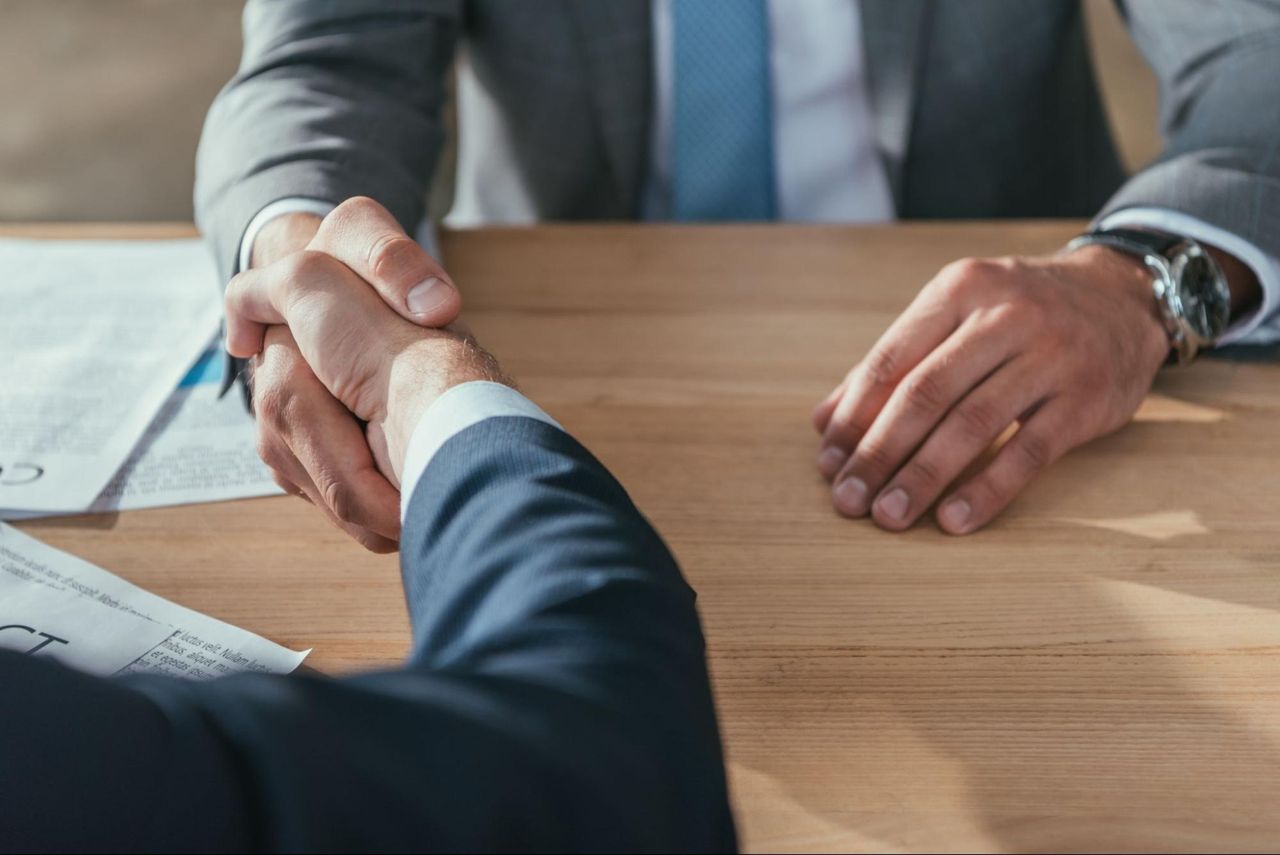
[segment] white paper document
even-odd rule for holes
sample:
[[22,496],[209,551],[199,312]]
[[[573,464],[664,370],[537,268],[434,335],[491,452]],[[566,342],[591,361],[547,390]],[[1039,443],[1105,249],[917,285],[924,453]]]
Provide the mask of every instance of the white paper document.
[[52,658],[77,669],[101,676],[137,673],[165,674],[203,681],[242,672],[288,673],[297,668],[310,651],[294,652],[254,634],[167,601],[89,563],[51,547],[0,522],[0,648],[35,656]]
[[[74,513],[96,513],[218,501],[283,494],[257,453],[255,424],[236,391],[218,400],[225,363],[224,353],[216,345],[210,348],[187,374],[148,427],[127,460],[90,506]],[[50,512],[0,509],[0,519],[15,520],[49,516]]]
[[133,453],[90,507],[89,512],[138,509],[284,494],[257,453],[255,424],[237,389],[218,399],[225,368],[225,353],[217,346],[211,347],[182,381],[145,432]]
[[[221,348],[214,345],[200,358],[153,420],[128,459],[90,506],[73,513],[97,513],[285,494],[272,479],[271,471],[257,455],[255,424],[236,391],[218,399],[226,362]],[[49,516],[52,512],[0,509],[0,519],[17,520]]]
[[61,512],[84,510],[95,500],[128,457],[149,424],[217,330],[221,313],[215,274],[205,249],[195,240],[141,242],[0,240],[0,508]]
[[133,453],[90,507],[91,512],[126,510],[284,494],[257,453],[255,423],[235,389],[219,401],[218,396],[224,372],[225,354],[218,348],[208,350],[180,384],[149,427]]

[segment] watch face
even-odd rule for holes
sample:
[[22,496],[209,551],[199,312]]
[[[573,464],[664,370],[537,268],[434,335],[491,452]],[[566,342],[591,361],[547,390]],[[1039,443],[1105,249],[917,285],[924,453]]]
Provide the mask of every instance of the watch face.
[[1175,259],[1172,272],[1178,300],[1181,304],[1183,318],[1198,336],[1208,342],[1216,341],[1225,331],[1230,317],[1230,294],[1222,275],[1216,263],[1197,246],[1193,246]]

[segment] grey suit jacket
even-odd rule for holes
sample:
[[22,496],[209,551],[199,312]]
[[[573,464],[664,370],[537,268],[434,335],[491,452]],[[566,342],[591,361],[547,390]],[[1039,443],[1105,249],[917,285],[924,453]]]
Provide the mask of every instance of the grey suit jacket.
[[[484,181],[517,181],[542,219],[625,219],[639,216],[652,108],[650,13],[647,0],[247,0],[243,66],[211,108],[199,152],[196,202],[198,223],[212,242],[224,279],[233,272],[239,242],[249,219],[273,200],[296,195],[333,201],[364,194],[382,201],[411,231],[422,218],[424,201],[443,143],[442,113],[455,51],[462,45],[483,93],[500,111],[517,163],[514,175],[480,169]],[[1131,32],[1161,80],[1165,150],[1158,160],[1127,181],[1113,147],[1087,53],[1080,4],[1074,0],[862,0],[861,10],[876,138],[901,218],[1085,217],[1140,204],[1170,208],[1218,225],[1280,258],[1280,5],[1272,0],[1128,0],[1122,4]],[[466,109],[460,134],[467,143]]]

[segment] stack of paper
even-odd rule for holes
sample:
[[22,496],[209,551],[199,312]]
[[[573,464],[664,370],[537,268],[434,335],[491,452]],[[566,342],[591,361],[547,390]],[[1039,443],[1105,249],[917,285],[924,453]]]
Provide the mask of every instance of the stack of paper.
[[48,546],[0,522],[0,649],[55,659],[71,667],[101,676],[135,673],[154,673],[203,680],[245,672],[288,673],[297,668],[310,651],[294,652],[251,633],[157,597],[100,568]]
[[221,309],[212,265],[199,241],[95,242],[2,240],[0,244],[0,519],[149,507],[281,493],[254,451],[254,424],[237,397],[215,398],[223,360],[209,349],[220,325]]
[[[212,265],[199,241],[87,242],[0,240],[0,519],[211,501],[281,492],[255,453],[254,426],[238,396],[216,399],[223,362],[215,343],[222,312]],[[143,672],[206,679],[247,671],[286,673],[296,668],[306,654],[290,651],[259,637],[156,597],[97,567],[53,549],[0,523],[0,648],[55,659],[98,676]]]

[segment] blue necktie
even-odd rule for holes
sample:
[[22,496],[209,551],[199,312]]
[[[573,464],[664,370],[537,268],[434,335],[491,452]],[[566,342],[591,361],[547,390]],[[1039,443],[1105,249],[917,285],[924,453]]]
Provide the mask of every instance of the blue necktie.
[[766,0],[671,0],[675,48],[674,55],[672,154],[672,216],[678,220],[770,220],[775,213],[768,22]]

